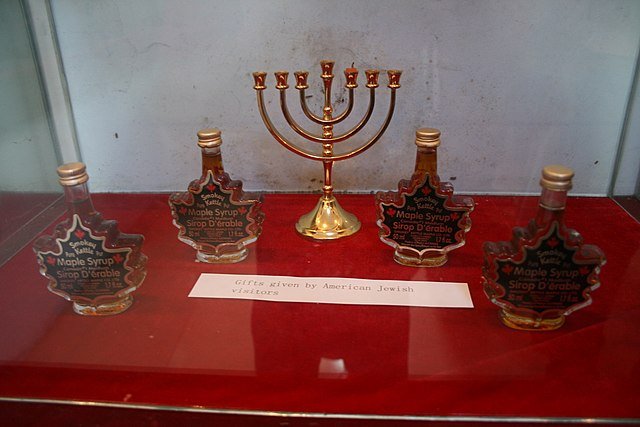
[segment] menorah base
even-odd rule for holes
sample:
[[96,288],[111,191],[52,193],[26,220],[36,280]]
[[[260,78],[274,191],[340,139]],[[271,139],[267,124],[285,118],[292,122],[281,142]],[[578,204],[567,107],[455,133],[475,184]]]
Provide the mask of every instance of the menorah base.
[[359,230],[361,225],[356,216],[344,210],[333,195],[328,196],[323,195],[318,202],[314,210],[300,217],[296,225],[296,230],[303,236],[318,240],[334,240],[354,234]]

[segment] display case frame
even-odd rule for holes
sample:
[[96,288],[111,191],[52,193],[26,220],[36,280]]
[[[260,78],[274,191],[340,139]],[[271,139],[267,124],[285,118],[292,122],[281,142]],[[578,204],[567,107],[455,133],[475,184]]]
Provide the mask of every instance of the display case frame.
[[[302,166],[283,172],[282,164],[260,163],[262,153],[279,150],[266,134],[246,141],[238,136],[255,136],[252,129],[234,130],[239,118],[211,98],[253,103],[249,79],[227,93],[220,85],[203,95],[195,89],[202,73],[192,72],[188,100],[177,99],[178,108],[204,96],[209,116],[176,123],[162,121],[164,112],[140,110],[126,119],[144,122],[161,143],[149,162],[137,143],[148,143],[147,136],[109,128],[107,145],[101,119],[81,109],[92,101],[76,95],[86,89],[81,80],[65,80],[79,71],[72,29],[58,27],[69,4],[35,0],[17,1],[23,13],[44,114],[29,126],[50,129],[51,165],[87,158],[90,175],[97,181],[94,204],[106,218],[119,220],[121,230],[145,235],[144,251],[149,257],[148,276],[129,311],[110,318],[85,318],[72,312],[70,303],[47,291],[31,247],[35,236],[50,231],[64,216],[64,201],[56,189],[34,202],[36,183],[1,193],[3,221],[10,218],[10,205],[18,210],[9,238],[0,240],[0,415],[13,424],[34,424],[46,419],[50,425],[152,423],[158,425],[217,422],[226,425],[399,425],[430,422],[438,425],[515,424],[640,424],[640,333],[639,245],[640,233],[638,191],[626,191],[638,172],[638,47],[629,88],[617,101],[624,108],[603,121],[620,121],[619,138],[602,143],[617,153],[612,165],[593,164],[611,177],[598,197],[569,197],[566,224],[580,231],[586,242],[599,245],[608,257],[593,304],[569,316],[561,330],[550,332],[517,332],[500,325],[497,310],[481,289],[482,242],[509,239],[512,226],[523,225],[536,214],[538,169],[549,145],[542,145],[526,167],[537,168],[535,177],[526,170],[504,175],[497,162],[487,173],[498,184],[513,179],[515,191],[498,195],[495,188],[472,192],[476,204],[466,245],[454,251],[445,267],[424,270],[394,264],[393,249],[378,240],[373,189],[360,189],[358,179],[389,171],[397,178],[410,174],[415,127],[448,124],[444,105],[480,102],[487,107],[487,120],[443,127],[443,166],[463,195],[473,176],[462,176],[470,148],[455,151],[470,141],[477,149],[476,137],[504,118],[490,112],[497,102],[488,85],[472,88],[480,69],[452,69],[435,41],[429,42],[424,67],[407,71],[405,91],[425,94],[420,109],[399,108],[398,117],[412,117],[411,129],[389,128],[390,137],[363,162],[344,172],[346,183],[343,206],[361,218],[363,228],[355,235],[337,242],[314,243],[297,235],[293,223],[318,196],[310,193],[320,178],[312,173],[300,180]],[[155,162],[194,148],[198,126],[207,125],[217,113],[229,142],[228,169],[233,178],[251,177],[249,189],[264,192],[266,217],[262,236],[249,249],[249,259],[235,265],[212,265],[194,262],[194,250],[178,240],[167,203],[169,191],[145,193],[117,186],[163,168]],[[474,309],[341,305],[188,298],[188,293],[201,273],[262,274],[468,283]],[[148,40],[134,32],[130,44],[106,39],[105,52],[115,46],[143,55],[169,43]],[[136,169],[116,183],[104,164],[137,157]],[[194,154],[192,161],[167,171],[185,177],[172,185],[183,190],[200,169]],[[512,131],[498,160],[506,164],[518,158],[520,132]],[[458,76],[460,94],[434,88],[447,76]],[[122,82],[103,96],[120,97],[136,83]],[[329,40],[321,52],[351,57]],[[122,50],[115,53],[95,52],[95,58],[122,60]],[[231,68],[242,74],[252,70],[240,57]],[[430,4],[437,16],[455,22],[447,11]],[[153,63],[138,55],[131,61],[143,69]],[[248,113],[241,119],[260,128],[259,117]],[[56,187],[53,167],[42,186]],[[567,97],[584,97],[584,88],[572,88]],[[593,169],[576,170],[576,180],[593,174]],[[2,160],[29,168],[18,156]],[[77,9],[91,23],[91,9]],[[96,144],[86,131],[98,127]],[[579,157],[578,139],[568,149]],[[588,124],[587,131],[597,133],[597,124]],[[529,26],[545,24],[533,16]],[[463,53],[468,41],[456,44]],[[61,52],[59,34],[67,44]],[[286,178],[288,188],[277,187]],[[229,71],[221,61],[220,72]]]

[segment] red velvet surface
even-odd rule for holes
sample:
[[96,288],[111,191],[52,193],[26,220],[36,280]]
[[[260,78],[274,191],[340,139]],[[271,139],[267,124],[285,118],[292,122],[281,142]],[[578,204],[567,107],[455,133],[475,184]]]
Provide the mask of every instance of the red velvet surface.
[[[136,293],[133,307],[121,315],[92,319],[73,314],[71,304],[46,290],[46,281],[38,272],[34,253],[27,247],[0,269],[0,396],[243,410],[363,414],[623,418],[640,418],[640,225],[608,198],[569,198],[566,223],[582,233],[586,243],[598,244],[609,258],[601,274],[602,287],[593,293],[594,304],[571,315],[560,330],[548,332],[513,331],[499,324],[498,309],[487,300],[480,287],[481,242],[508,239],[514,225],[523,225],[535,214],[537,197],[473,197],[477,204],[466,246],[452,252],[448,263],[441,268],[421,269],[400,266],[392,260],[393,249],[378,240],[372,195],[340,195],[342,207],[356,214],[364,225],[357,235],[334,242],[318,243],[299,238],[293,227],[297,217],[314,207],[317,195],[266,195],[264,204],[265,218],[263,234],[250,250],[248,260],[234,265],[207,265],[194,262],[195,250],[177,240],[177,230],[171,223],[166,194],[156,195],[94,195],[94,203],[107,219],[118,219],[122,231],[145,234],[143,252],[149,256],[147,280]],[[186,298],[200,272],[468,282],[475,309],[419,308],[310,304]],[[348,374],[335,376],[317,373],[321,359],[343,359]]]

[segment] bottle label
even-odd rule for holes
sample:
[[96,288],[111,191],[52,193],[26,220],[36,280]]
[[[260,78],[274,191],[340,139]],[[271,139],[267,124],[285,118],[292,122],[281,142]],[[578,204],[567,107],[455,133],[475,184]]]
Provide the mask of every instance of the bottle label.
[[247,201],[239,200],[239,188],[228,188],[225,183],[217,179],[209,170],[206,179],[199,182],[197,186],[189,188],[188,197],[181,197],[184,193],[174,194],[169,201],[176,226],[180,229],[179,236],[186,239],[199,249],[211,248],[218,250],[221,245],[235,245],[251,238],[256,234],[255,230],[256,226],[254,207],[256,201],[251,200]]
[[89,227],[84,224],[78,215],[74,213],[71,227],[66,230],[66,237],[55,239],[57,250],[36,252],[42,273],[50,279],[50,290],[72,301],[83,300],[93,302],[101,298],[112,297],[130,287],[125,279],[128,273],[133,270],[128,264],[131,248],[121,248],[113,249],[105,246],[106,237],[95,234]]
[[381,239],[392,246],[399,246],[415,250],[421,253],[431,249],[435,250],[452,249],[460,245],[464,240],[464,234],[470,225],[470,221],[468,217],[469,207],[454,207],[452,201],[446,202],[452,195],[441,191],[428,174],[408,192],[400,194],[400,199],[391,203],[380,203],[378,224],[381,228]]
[[557,310],[564,313],[572,311],[590,303],[590,291],[597,286],[597,269],[600,260],[580,259],[579,246],[571,245],[566,237],[560,230],[558,222],[553,221],[547,230],[543,230],[540,237],[533,240],[534,244],[530,246],[524,245],[516,256],[504,259],[494,258],[493,282],[499,286],[497,300],[507,305],[540,313],[550,310]]

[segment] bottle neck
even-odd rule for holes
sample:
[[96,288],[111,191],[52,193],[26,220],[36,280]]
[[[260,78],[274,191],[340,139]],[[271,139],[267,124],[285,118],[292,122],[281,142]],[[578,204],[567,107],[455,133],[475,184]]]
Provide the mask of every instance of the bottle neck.
[[437,148],[418,147],[416,156],[415,169],[415,173],[421,174],[423,176],[427,174],[433,177],[437,175]]
[[214,148],[201,148],[202,156],[202,168],[203,176],[207,174],[208,171],[212,171],[215,176],[224,172],[220,147],[216,147]]
[[78,214],[82,219],[95,213],[95,210],[92,203],[87,183],[84,183],[71,186],[64,186],[64,194],[68,212],[71,215]]
[[540,225],[547,224],[555,220],[560,223],[563,222],[567,196],[567,191],[556,191],[543,188],[539,202],[539,207],[536,222]]

